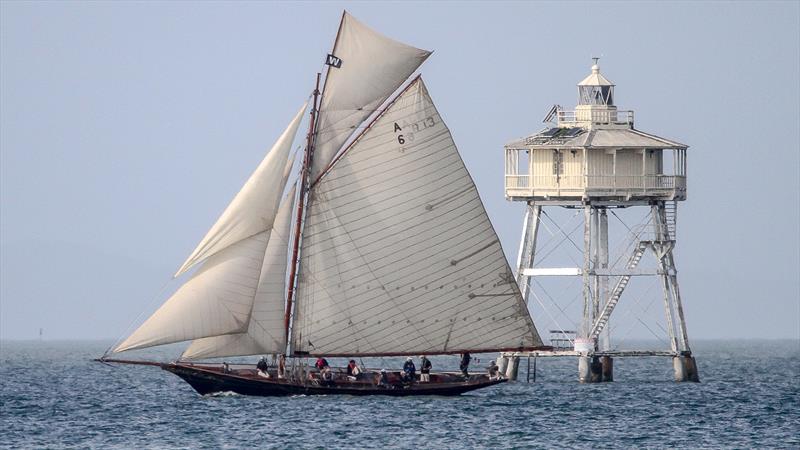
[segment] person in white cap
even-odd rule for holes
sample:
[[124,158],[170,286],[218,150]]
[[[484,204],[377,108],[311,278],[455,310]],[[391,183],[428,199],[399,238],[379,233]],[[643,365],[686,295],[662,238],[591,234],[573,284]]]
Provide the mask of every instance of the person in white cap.
[[408,357],[403,367],[403,381],[408,382],[412,382],[415,380],[415,376],[416,368],[411,357]]

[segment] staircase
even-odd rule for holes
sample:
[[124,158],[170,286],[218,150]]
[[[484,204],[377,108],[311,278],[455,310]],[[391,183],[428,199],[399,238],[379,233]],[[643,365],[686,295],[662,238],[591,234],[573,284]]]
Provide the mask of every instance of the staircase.
[[[594,324],[589,336],[590,339],[596,339],[607,324],[613,310],[630,280],[631,275],[623,275],[618,282],[611,294],[609,299],[604,306]],[[650,243],[646,241],[640,241],[627,263],[626,266],[627,269],[633,269],[637,267]]]
[[666,228],[667,240],[676,241],[676,227],[677,205],[677,201],[669,201],[664,203],[664,209],[665,217],[664,217]]

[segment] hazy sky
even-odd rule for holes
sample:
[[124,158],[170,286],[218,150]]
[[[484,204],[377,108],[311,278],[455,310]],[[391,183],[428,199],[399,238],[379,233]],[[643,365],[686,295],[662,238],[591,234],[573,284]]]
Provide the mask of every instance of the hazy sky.
[[1,2],[0,9],[0,338],[35,338],[42,327],[46,338],[118,338],[137,315],[156,306],[158,293],[252,171],[311,90],[315,74],[332,44],[343,7],[383,34],[435,52],[422,68],[423,77],[477,184],[508,255],[516,254],[523,207],[503,200],[503,143],[541,129],[541,119],[554,102],[569,107],[576,103],[576,83],[588,74],[592,56],[601,56],[602,72],[617,84],[616,103],[623,109],[635,109],[637,128],[689,144],[689,200],[680,204],[677,261],[690,338],[800,338],[800,2],[608,2],[416,3]]

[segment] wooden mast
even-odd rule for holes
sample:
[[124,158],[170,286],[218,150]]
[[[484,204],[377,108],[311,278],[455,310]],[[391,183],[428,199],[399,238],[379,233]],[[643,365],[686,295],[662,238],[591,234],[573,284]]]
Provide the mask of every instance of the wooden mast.
[[[310,187],[310,176],[313,158],[313,152],[319,108],[318,100],[320,93],[320,83],[321,73],[317,73],[311,116],[302,173],[302,179],[298,203],[291,267],[284,322],[285,334],[287,341],[287,348],[290,348],[290,325],[292,320],[294,297],[296,291],[300,238],[304,216],[305,199]],[[344,22],[346,10],[342,14],[331,54],[335,54]],[[323,91],[327,85],[331,67],[328,64]]]
[[304,159],[301,174],[302,178],[297,210],[295,231],[294,236],[292,258],[284,322],[285,333],[288,347],[290,337],[289,332],[295,291],[296,289],[299,249],[300,239],[304,214],[305,201],[308,190],[309,178],[313,156],[313,147],[315,135],[315,128],[318,110],[318,98],[320,93],[319,89],[321,73],[317,73],[315,88],[313,94],[313,101],[310,120]]

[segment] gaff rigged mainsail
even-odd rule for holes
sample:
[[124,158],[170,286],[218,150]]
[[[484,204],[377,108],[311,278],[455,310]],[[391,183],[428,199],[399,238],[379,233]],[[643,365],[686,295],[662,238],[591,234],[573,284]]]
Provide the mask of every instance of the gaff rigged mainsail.
[[475,186],[462,161],[451,136],[431,100],[421,78],[412,82],[355,143],[349,147],[311,190],[303,236],[297,302],[292,341],[295,352],[330,355],[385,355],[528,348],[542,345]]
[[179,272],[202,260],[202,266],[151,316],[132,334],[113,350],[117,352],[247,331],[267,248],[278,207],[293,161],[289,156],[292,143],[306,108],[304,104],[279,139]]

